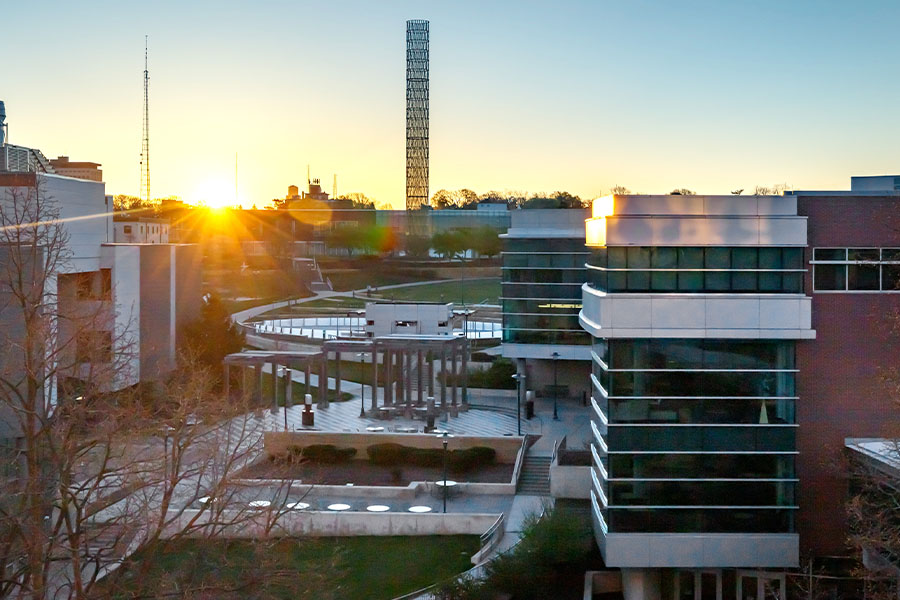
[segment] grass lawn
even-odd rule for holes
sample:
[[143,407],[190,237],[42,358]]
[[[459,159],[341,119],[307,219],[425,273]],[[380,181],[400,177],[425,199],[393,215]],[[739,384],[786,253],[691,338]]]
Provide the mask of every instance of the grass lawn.
[[[294,405],[302,404],[304,400],[304,394],[307,393],[305,384],[296,381],[292,381],[292,400]],[[329,389],[327,393],[328,402],[344,402],[353,398],[352,394],[343,391],[340,398],[338,398],[335,390]],[[263,374],[262,394],[264,398],[270,398],[272,391],[272,381],[271,374]],[[278,406],[284,406],[285,400],[283,383],[280,383],[279,389],[278,402]],[[309,393],[312,394],[314,404],[318,402],[318,393],[319,391],[317,386],[310,386]]]
[[501,288],[499,279],[477,279],[471,280],[445,282],[385,290],[379,293],[384,299],[403,301],[452,302],[456,304],[462,304],[464,299],[467,304],[479,303],[498,304]]
[[479,536],[413,536],[397,537],[296,538],[261,542],[241,540],[180,540],[168,543],[162,553],[151,557],[143,551],[134,556],[134,560],[150,559],[154,561],[148,574],[137,581],[128,576],[128,565],[121,578],[127,590],[114,596],[124,598],[148,594],[155,597],[174,592],[178,598],[187,590],[205,587],[215,595],[188,596],[202,598],[242,598],[264,596],[291,599],[358,599],[387,600],[428,586],[470,568],[470,558],[479,548]]

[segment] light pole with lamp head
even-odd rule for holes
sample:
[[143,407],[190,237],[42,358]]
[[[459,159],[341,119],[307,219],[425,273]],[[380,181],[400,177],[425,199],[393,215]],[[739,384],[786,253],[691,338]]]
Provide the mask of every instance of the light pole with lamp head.
[[517,435],[522,436],[521,427],[521,388],[526,378],[525,374],[516,373],[511,377],[516,380],[517,402]]
[[442,431],[441,437],[443,449],[443,477],[442,486],[443,492],[442,496],[443,500],[443,513],[447,513],[447,495],[448,491],[447,470],[448,462],[447,458],[448,450],[449,438],[454,437],[446,431]]
[[553,417],[554,420],[559,420],[557,407],[558,395],[557,372],[557,363],[559,356],[558,352],[554,351],[552,354],[554,374],[554,394]]

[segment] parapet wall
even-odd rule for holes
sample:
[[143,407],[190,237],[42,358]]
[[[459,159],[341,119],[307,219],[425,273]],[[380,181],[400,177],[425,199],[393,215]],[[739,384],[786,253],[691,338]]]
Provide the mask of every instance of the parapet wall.
[[[264,437],[264,444],[266,455],[273,456],[286,453],[289,446],[307,446],[317,444],[333,445],[340,448],[356,448],[358,458],[366,458],[366,448],[375,444],[392,443],[414,448],[431,449],[442,449],[442,441],[440,436],[425,434],[381,433],[372,434],[364,433],[347,433],[303,431],[299,432],[265,432]],[[484,446],[493,448],[496,452],[496,462],[503,464],[514,464],[522,444],[522,438],[513,436],[490,437],[470,436],[455,436],[450,439],[448,447],[452,450]]]

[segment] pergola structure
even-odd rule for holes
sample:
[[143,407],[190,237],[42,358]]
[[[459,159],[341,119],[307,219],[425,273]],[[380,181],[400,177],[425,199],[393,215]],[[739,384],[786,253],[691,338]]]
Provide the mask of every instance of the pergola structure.
[[[365,340],[326,340],[322,347],[327,360],[333,353],[337,362],[336,383],[339,393],[341,353],[361,354],[369,356],[373,365],[371,384],[372,391],[371,410],[378,411],[378,374],[382,370],[383,387],[382,406],[405,408],[408,417],[414,406],[425,406],[425,396],[435,397],[434,361],[440,359],[440,371],[446,375],[448,362],[450,363],[450,401],[448,406],[447,376],[440,378],[440,412],[468,409],[467,384],[468,354],[469,350],[468,341],[464,336],[393,334]],[[456,374],[461,371],[463,384],[458,387]],[[458,400],[458,390],[461,386],[461,404]],[[459,361],[462,369],[456,369]]]
[[[224,359],[225,398],[230,400],[230,367],[240,367],[244,373],[243,382],[246,387],[248,370],[254,374],[250,379],[254,402],[258,406],[263,406],[262,387],[264,374],[263,370],[264,364],[272,364],[272,409],[277,408],[279,369],[285,366],[285,407],[293,407],[292,390],[292,369],[305,370],[305,393],[309,393],[311,374],[315,369],[321,382],[327,382],[326,362],[322,351],[308,352],[282,351],[262,351],[252,350],[227,355]],[[327,385],[319,384],[318,389],[320,406],[327,406]]]
[[[249,376],[254,402],[257,406],[263,406],[262,389],[265,364],[272,364],[272,409],[277,408],[280,367],[284,367],[285,406],[292,406],[292,369],[304,370],[307,394],[309,392],[311,375],[314,371],[318,376],[318,405],[327,408],[327,361],[333,357],[336,361],[335,386],[338,398],[341,392],[341,367],[342,353],[369,359],[373,366],[371,377],[371,411],[380,411],[378,388],[382,388],[382,406],[404,411],[410,417],[414,407],[425,407],[427,397],[436,398],[435,408],[442,413],[468,410],[467,379],[469,344],[464,336],[392,334],[371,339],[338,339],[325,341],[321,351],[305,352],[252,350],[228,355],[224,360],[226,398],[230,398],[230,367],[240,367],[244,373],[244,386],[248,383],[247,371],[253,374]],[[435,395],[435,361],[440,363],[440,371],[446,376],[438,378],[439,396]],[[379,385],[379,371],[382,375],[383,385]],[[457,372],[461,375],[461,386],[457,381]]]

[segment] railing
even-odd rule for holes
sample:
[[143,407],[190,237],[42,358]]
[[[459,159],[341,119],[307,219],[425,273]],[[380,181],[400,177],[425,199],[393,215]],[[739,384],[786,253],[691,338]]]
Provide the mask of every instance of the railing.
[[480,536],[480,546],[482,551],[493,549],[502,537],[505,529],[505,515],[501,514],[491,527],[486,532]]

